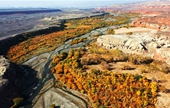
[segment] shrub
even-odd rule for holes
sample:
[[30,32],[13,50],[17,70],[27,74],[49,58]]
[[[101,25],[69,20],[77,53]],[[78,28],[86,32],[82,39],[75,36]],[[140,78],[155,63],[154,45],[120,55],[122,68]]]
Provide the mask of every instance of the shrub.
[[129,29],[131,26],[128,24],[124,26],[125,28]]
[[124,70],[130,70],[135,69],[133,68],[128,65],[123,65],[121,69]]
[[128,61],[134,64],[138,64],[136,65],[143,64],[148,64],[152,62],[154,60],[152,58],[148,57],[144,57],[137,55],[129,55],[128,57]]
[[170,68],[167,64],[160,61],[155,61],[151,63],[152,66],[157,69],[161,71],[162,72],[166,73],[166,74],[170,72]]
[[9,108],[17,108],[18,107],[23,103],[24,99],[25,98],[18,97],[13,99],[14,105]]
[[80,63],[83,65],[89,65],[102,63],[101,62],[102,57],[99,55],[92,55],[88,57],[81,58]]
[[107,63],[113,62],[113,56],[109,54],[110,55],[104,55],[103,58]]
[[72,40],[70,43],[70,45],[77,44],[81,42],[84,42],[88,39],[86,38],[80,38],[78,39]]
[[143,73],[153,72],[157,72],[160,71],[166,73],[166,74],[170,72],[170,68],[167,64],[160,61],[156,61],[154,60],[153,62],[149,64],[145,64],[140,67],[140,71]]
[[66,58],[68,54],[69,53],[63,52],[61,54],[60,52],[59,58],[63,59],[62,60]]
[[98,75],[102,74],[101,73],[101,71],[97,69],[93,69],[92,68],[91,73]]
[[132,35],[134,33],[132,32],[129,32],[125,34],[129,35]]
[[107,32],[107,34],[110,34],[114,35],[115,33],[114,29],[109,29]]
[[55,104],[53,104],[49,107],[51,108],[55,108]]
[[55,57],[54,55],[52,62],[51,61],[50,65],[55,65],[59,63],[62,59],[57,55]]
[[84,66],[81,68],[86,69],[88,68],[87,65],[82,65]]
[[74,57],[76,58],[80,58],[81,56],[79,49],[78,51],[77,49],[74,53]]
[[99,34],[94,34],[93,37],[98,37],[102,35],[103,34],[97,33]]
[[104,70],[109,70],[109,66],[107,62],[103,62],[102,60],[101,65]]
[[80,61],[81,64],[84,65],[88,65],[89,63],[89,59],[85,58],[82,58]]
[[93,53],[98,54],[107,54],[109,51],[101,47],[99,47],[95,44],[93,42],[92,46],[91,44],[90,53],[92,53],[95,54]]
[[114,56],[119,57],[123,55],[123,52],[119,50],[110,50],[109,52]]
[[74,50],[70,50],[68,55],[67,58],[71,58],[74,54],[75,51]]

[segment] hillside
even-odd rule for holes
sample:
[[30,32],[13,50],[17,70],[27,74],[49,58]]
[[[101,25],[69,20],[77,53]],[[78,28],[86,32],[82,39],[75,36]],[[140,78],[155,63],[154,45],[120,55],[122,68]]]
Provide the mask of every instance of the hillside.
[[167,11],[169,12],[170,5],[170,1],[168,0],[149,0],[151,1],[142,2],[127,4],[116,5],[112,5],[102,8],[97,8],[96,11],[111,11],[109,12],[116,11],[121,11],[119,12],[123,11],[126,12],[128,11],[133,12],[137,12],[143,14],[149,12],[154,12],[152,13],[156,12],[154,13],[159,12],[157,13],[161,12],[159,13],[163,12],[167,12]]
[[133,21],[132,25],[135,26],[147,27],[156,29],[161,30],[169,30],[170,24],[169,20],[170,12],[170,1],[168,0],[157,0],[153,1],[149,1],[145,2],[137,3],[122,5],[112,5],[104,8],[100,8],[96,9],[96,11],[100,11],[115,12],[128,12],[139,13],[141,16],[134,21]]

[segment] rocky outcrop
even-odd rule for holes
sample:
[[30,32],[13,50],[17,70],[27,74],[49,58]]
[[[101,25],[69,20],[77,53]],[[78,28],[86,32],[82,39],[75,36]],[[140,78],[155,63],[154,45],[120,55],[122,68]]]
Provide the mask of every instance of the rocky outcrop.
[[0,95],[0,107],[5,108],[10,108],[8,107],[12,106],[13,102],[12,100],[15,98],[19,97],[26,98],[30,96],[35,90],[36,85],[37,87],[38,79],[36,77],[36,71],[35,71],[29,67],[28,66],[18,65],[10,62],[9,60],[2,56],[0,56]]
[[168,17],[146,17],[144,18],[139,18],[135,20],[132,22],[132,26],[136,26],[145,27],[151,28],[159,30],[169,30],[170,28],[170,20],[169,22],[170,18]]
[[97,43],[102,46],[108,49],[117,49],[122,51],[126,53],[135,54],[139,54],[144,56],[148,56],[157,60],[160,60],[169,64],[170,64],[170,41],[169,37],[164,36],[157,33],[158,34],[154,33],[150,32],[151,33],[138,33],[131,35],[107,35],[101,36],[97,39]]
[[2,56],[0,56],[0,91],[3,91],[4,87],[8,85],[8,79],[3,78],[4,73],[6,72],[7,68],[9,68],[9,61]]
[[97,42],[102,46],[109,49],[116,49],[121,50],[126,53],[139,54],[145,54],[147,50],[146,45],[148,43],[152,41],[154,39],[152,38],[143,38],[142,39],[143,35],[139,35],[139,33],[137,36],[133,35],[129,36],[130,35],[108,35],[102,36],[97,39]]

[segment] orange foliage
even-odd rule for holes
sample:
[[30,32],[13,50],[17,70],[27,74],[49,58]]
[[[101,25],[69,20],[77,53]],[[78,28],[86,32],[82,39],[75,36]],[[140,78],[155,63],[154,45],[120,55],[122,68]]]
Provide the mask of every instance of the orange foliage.
[[[58,64],[53,68],[52,69],[53,73],[55,71],[57,78],[61,81],[66,85],[67,85],[68,89],[71,89],[79,91],[82,93],[86,93],[90,99],[94,108],[105,107],[112,108],[116,107],[118,108],[122,108],[129,107],[134,108],[137,106],[140,108],[149,107],[147,108],[151,107],[154,108],[155,106],[156,98],[158,87],[157,83],[153,82],[151,82],[147,79],[146,78],[139,75],[123,74],[116,74],[112,72],[108,71],[102,71],[94,69],[89,72],[83,72],[81,71],[82,67],[80,63],[80,59],[82,55],[80,55],[79,50],[75,51],[71,51],[67,58],[60,60]],[[80,64],[77,68],[76,63]],[[62,70],[61,69],[65,72],[58,72]],[[73,59],[78,57],[79,55],[78,59]],[[61,68],[61,63],[63,67]]]
[[[126,16],[127,21],[121,21],[123,19],[124,19],[124,16],[119,16],[122,18],[120,18],[121,20],[119,21],[106,21],[102,19],[105,18],[112,18],[115,16],[110,15],[107,15],[103,16],[98,16],[90,18],[89,16],[88,18],[76,19],[68,20],[65,25],[69,26],[76,25],[76,24],[78,25],[72,28],[71,27],[62,31],[52,33],[45,35],[40,35],[22,42],[10,48],[7,54],[8,58],[12,61],[18,63],[20,63],[33,57],[42,53],[51,51],[61,45],[67,40],[74,37],[82,35],[91,31],[92,30],[99,28],[116,24],[123,24],[128,22],[129,17]],[[86,41],[86,39],[82,40],[79,41]]]

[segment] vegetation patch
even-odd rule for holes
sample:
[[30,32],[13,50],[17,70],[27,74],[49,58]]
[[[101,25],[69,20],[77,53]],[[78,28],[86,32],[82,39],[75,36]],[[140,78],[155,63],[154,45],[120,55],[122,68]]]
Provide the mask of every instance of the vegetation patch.
[[149,64],[145,64],[140,67],[140,71],[143,73],[150,73],[159,71],[165,73],[166,74],[170,72],[170,68],[169,65],[160,61],[153,61],[153,62]]
[[[130,22],[130,18],[135,16],[136,15],[129,16],[126,14],[118,17],[107,14],[103,16],[90,17],[77,19],[66,20],[64,24],[65,24],[66,28],[61,31],[59,31],[47,34],[34,36],[28,37],[19,43],[9,48],[8,52],[7,53],[7,57],[12,61],[16,63],[21,63],[37,55],[54,50],[56,48],[61,45],[66,41],[69,39],[76,38],[74,37],[80,36],[84,34],[88,33],[93,30],[98,28],[105,27],[113,25],[117,25],[126,24]],[[117,20],[115,21],[108,21],[102,19],[107,19],[109,18],[114,18]],[[72,43],[78,43],[76,42],[78,41],[74,42]]]
[[14,98],[13,101],[14,102],[13,106],[9,107],[12,108],[16,108],[20,107],[23,103],[24,99],[20,97],[16,97],[18,98]]
[[132,54],[134,55],[131,54],[129,55],[128,56],[128,61],[132,63],[137,65],[142,64],[149,64],[153,62],[153,59],[149,57],[145,57],[138,55],[136,55]]
[[134,33],[132,32],[129,32],[125,34],[129,35],[132,35]]
[[[98,51],[94,48],[98,46],[90,45],[92,46],[88,46],[88,50],[84,49],[76,50],[71,50],[64,58],[60,58],[61,54],[54,57],[52,64],[55,64],[53,68],[51,69],[52,73],[55,73],[56,75],[57,80],[61,81],[63,85],[64,85],[69,89],[75,90],[87,95],[88,95],[89,98],[92,105],[92,107],[97,108],[120,108],[131,107],[133,108],[137,106],[140,108],[144,108],[145,107],[150,108],[154,108],[155,106],[157,94],[160,89],[158,83],[148,80],[147,78],[137,74],[117,73],[108,70],[109,66],[107,62],[111,62],[114,61],[114,58],[118,58],[115,60],[119,60],[119,56],[121,59],[124,54],[120,51],[115,51],[117,50],[111,51],[102,49],[102,48]],[[89,69],[88,66],[92,65],[96,65],[94,64],[100,64],[106,67],[105,71],[103,70],[93,68]],[[103,58],[105,54],[112,56],[112,58],[107,61]],[[126,66],[124,66],[124,69],[127,70],[131,68],[132,67]],[[83,59],[85,59],[88,61],[83,61]],[[90,52],[91,56],[88,56]],[[92,57],[90,58],[87,60],[88,57]],[[128,60],[127,58],[126,56],[126,60]]]
[[86,42],[87,38],[81,38],[73,40],[70,42],[70,45],[77,44],[81,42]]
[[107,31],[107,35],[108,34],[114,35],[115,33],[114,29],[110,29]]

